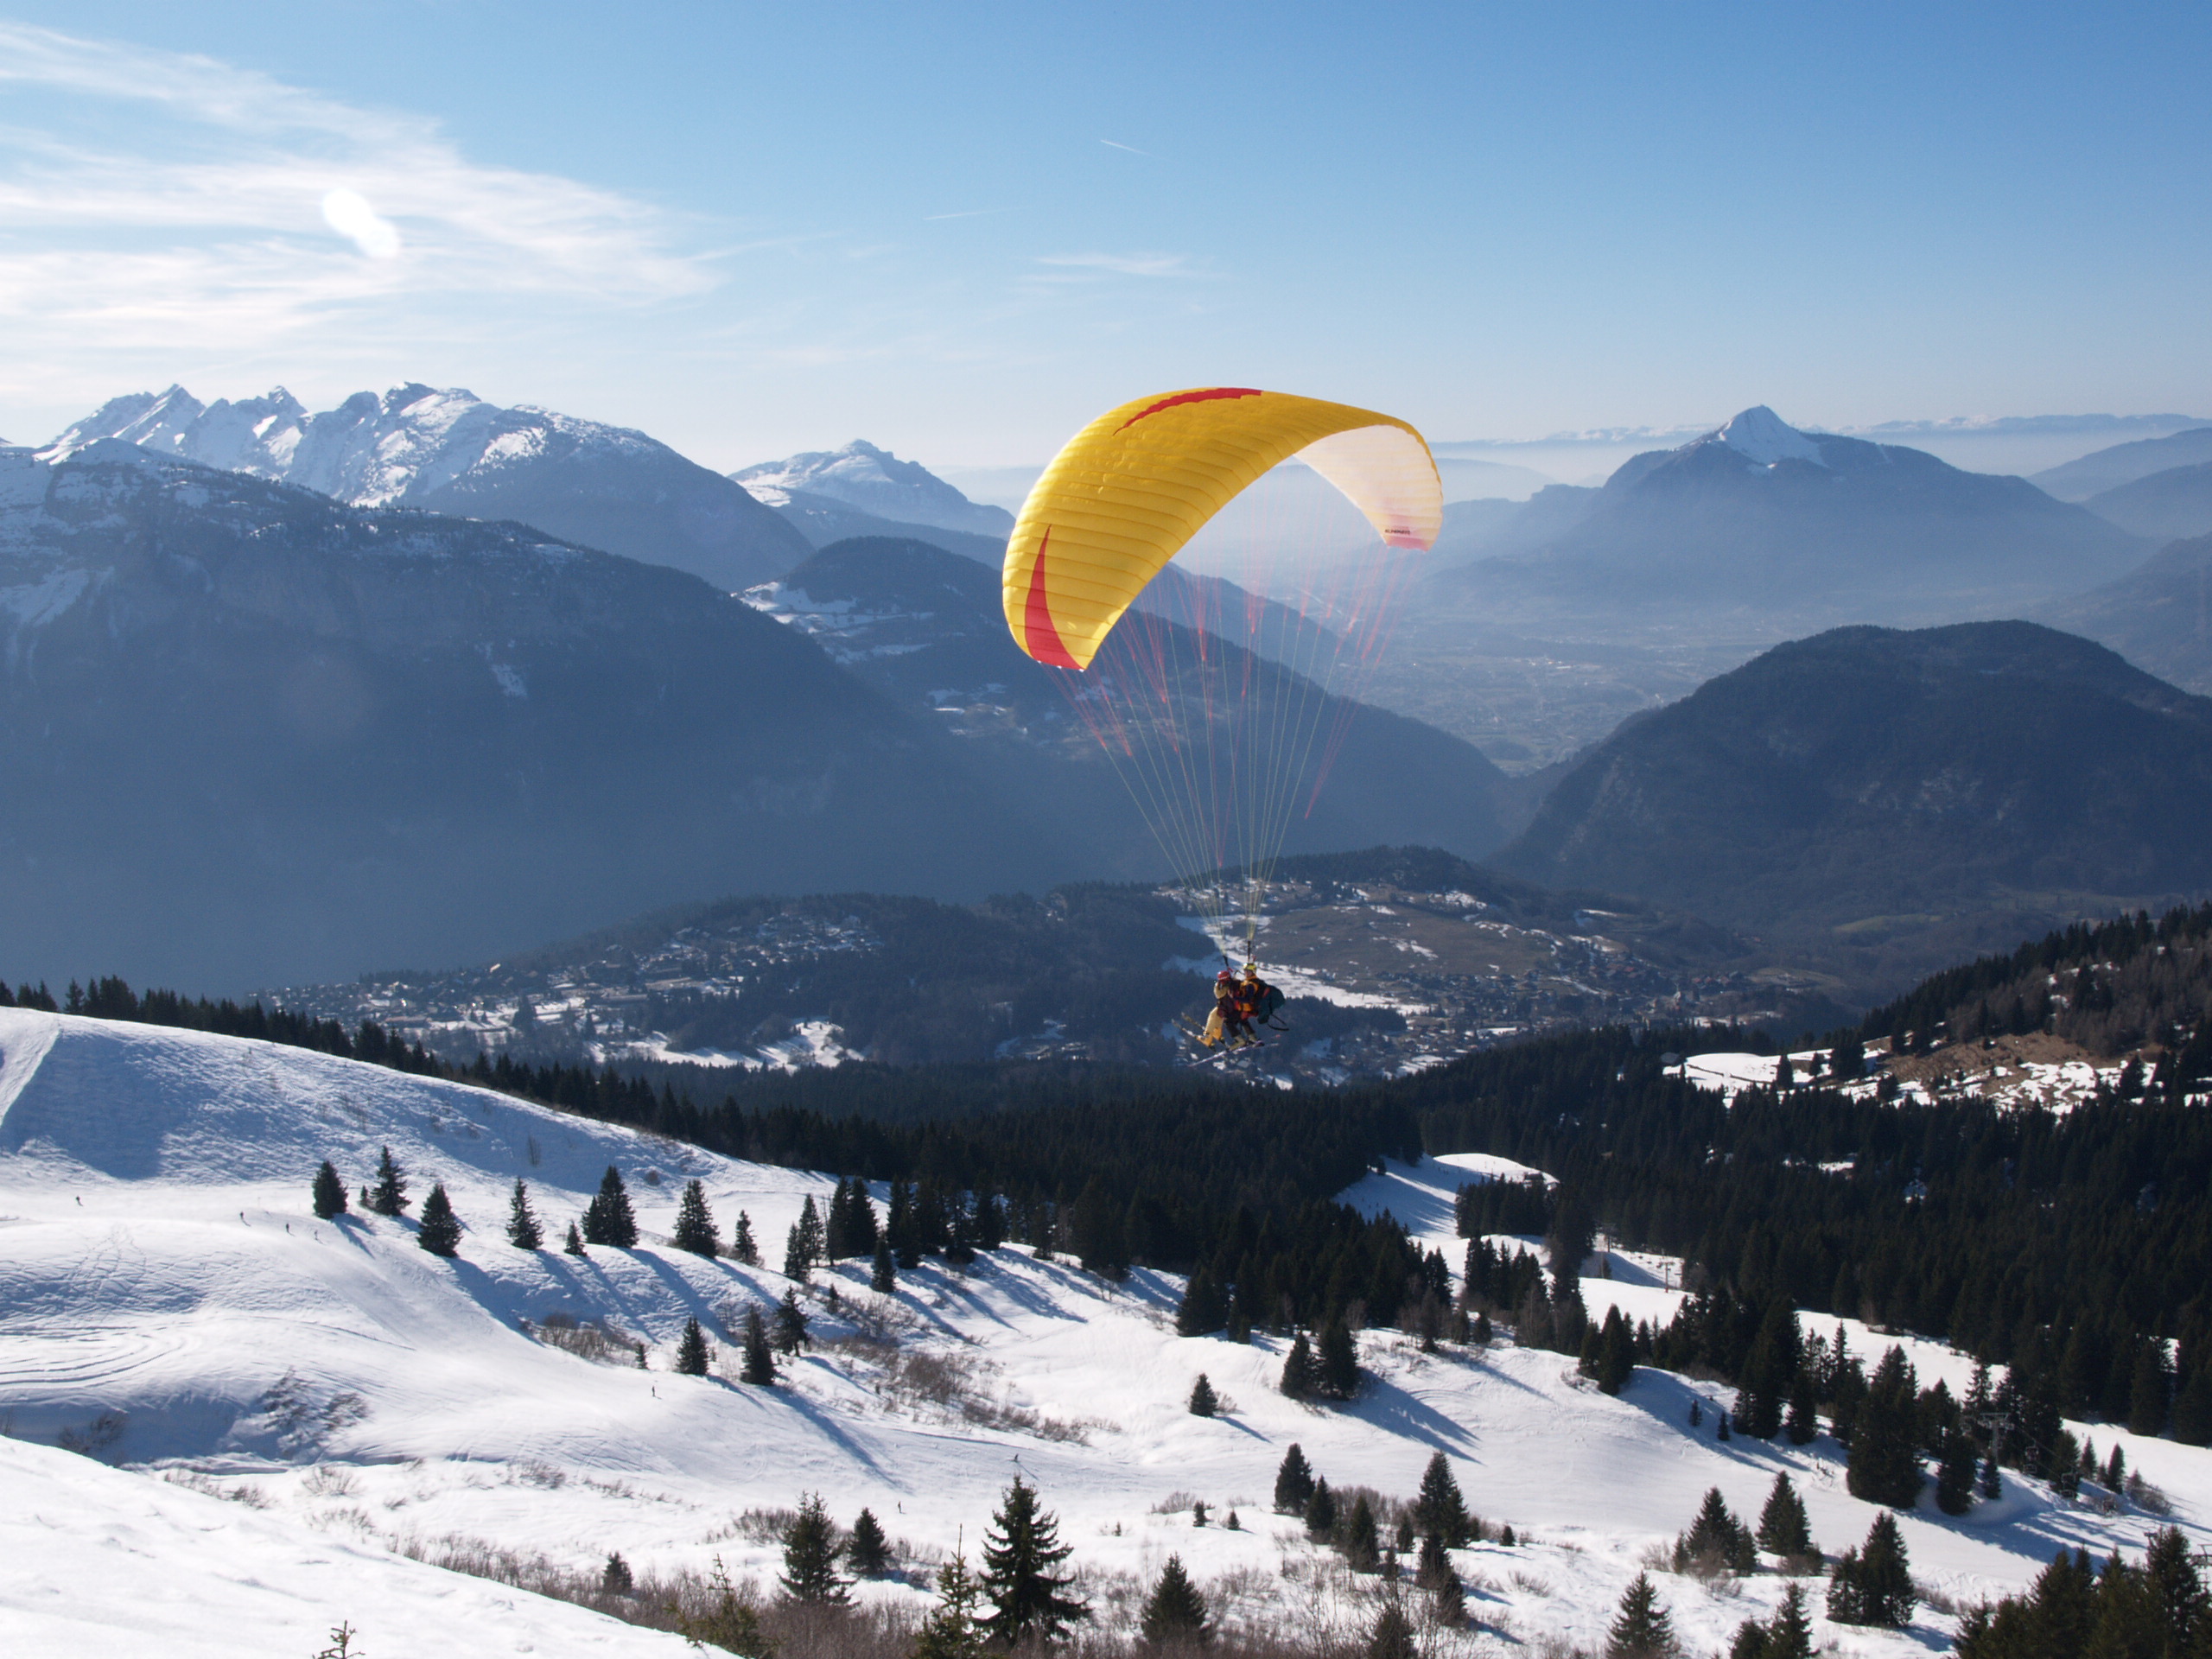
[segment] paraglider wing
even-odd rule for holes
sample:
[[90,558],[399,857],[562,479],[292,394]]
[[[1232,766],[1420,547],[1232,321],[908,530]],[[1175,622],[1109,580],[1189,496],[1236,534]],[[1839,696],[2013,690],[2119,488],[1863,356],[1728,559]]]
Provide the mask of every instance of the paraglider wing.
[[1299,455],[1352,501],[1390,547],[1427,550],[1442,525],[1441,486],[1433,461],[1420,433],[1395,417],[1339,404],[1249,388],[1211,387],[1154,396],[1121,405],[1094,420],[1062,449],[1027,497],[1007,545],[1003,570],[1004,611],[1014,639],[1031,658],[1048,664],[1084,670],[1137,594],[1221,507],[1279,462]]

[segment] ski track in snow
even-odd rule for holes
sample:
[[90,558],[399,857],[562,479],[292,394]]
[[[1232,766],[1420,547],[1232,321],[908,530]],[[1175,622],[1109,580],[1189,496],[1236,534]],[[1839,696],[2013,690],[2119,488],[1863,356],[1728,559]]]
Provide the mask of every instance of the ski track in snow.
[[[1350,1408],[1309,1409],[1274,1392],[1283,1344],[1175,1337],[1179,1280],[1141,1269],[1115,1285],[1009,1246],[963,1274],[928,1262],[882,1302],[856,1262],[815,1275],[817,1335],[850,1332],[825,1294],[896,1326],[904,1346],[976,1362],[979,1397],[1069,1427],[1069,1440],[893,1397],[855,1351],[817,1347],[768,1391],[668,1370],[685,1318],[698,1316],[720,1350],[743,1303],[780,1299],[782,1275],[680,1253],[667,1242],[683,1181],[701,1178],[725,1236],[742,1208],[771,1262],[806,1196],[827,1197],[831,1178],[744,1163],[471,1089],[256,1042],[19,1011],[0,1011],[0,1406],[1,1651],[26,1654],[220,1653],[299,1659],[348,1618],[373,1656],[466,1632],[489,1652],[677,1653],[676,1640],[399,1558],[391,1542],[459,1534],[588,1568],[616,1548],[641,1568],[707,1566],[766,1579],[781,1560],[736,1520],[819,1490],[842,1523],[868,1504],[916,1566],[979,1534],[1016,1470],[1039,1484],[1085,1570],[1149,1578],[1173,1550],[1241,1617],[1300,1600],[1282,1565],[1319,1560],[1294,1523],[1267,1512],[1275,1465],[1294,1440],[1331,1481],[1409,1495],[1433,1451],[1446,1452],[1474,1510],[1533,1540],[1459,1553],[1473,1616],[1533,1645],[1549,1637],[1596,1646],[1643,1553],[1686,1526],[1707,1485],[1753,1519],[1777,1468],[1791,1470],[1830,1552],[1859,1541],[1876,1510],[1844,1493],[1839,1447],[1715,1440],[1685,1421],[1693,1397],[1724,1403],[1727,1390],[1646,1370],[1615,1400],[1578,1381],[1569,1357],[1511,1347],[1427,1357],[1395,1332],[1362,1335],[1373,1382]],[[2152,1522],[2057,1503],[2037,1484],[2009,1476],[2006,1498],[1955,1521],[1923,1504],[1902,1521],[1916,1578],[1967,1599],[2024,1585],[2059,1545],[2139,1549]],[[441,1179],[470,1231],[451,1262],[416,1249],[412,1220],[312,1217],[308,1182],[326,1155],[358,1186],[388,1143],[421,1198]],[[1387,1209],[1458,1267],[1451,1199],[1469,1179],[1520,1179],[1524,1166],[1473,1154],[1389,1166],[1344,1195],[1368,1213]],[[517,1251],[502,1236],[512,1181],[526,1178],[552,1247],[612,1161],[625,1173],[645,1237],[637,1250]],[[1761,1573],[1722,1593],[1667,1574],[1661,1587],[1692,1653],[1720,1651],[1740,1619],[1773,1606],[1783,1581]],[[2212,1452],[2076,1426],[2166,1490],[2202,1548]],[[1583,1281],[1589,1308],[1663,1319],[1680,1299],[1678,1263],[1614,1252]],[[647,1342],[652,1370],[592,1363],[535,1340],[520,1325],[562,1311]],[[1918,1654],[1943,1643],[1950,1621],[1925,1609],[1904,1635],[1819,1627],[1843,1654]],[[1963,1388],[1970,1363],[1930,1344],[1905,1343],[1921,1374]],[[1232,1403],[1213,1421],[1184,1408],[1201,1370]],[[1214,1505],[1215,1526],[1154,1506],[1179,1491]],[[104,1415],[121,1427],[88,1457],[54,1449],[65,1431],[99,1440]],[[1849,1325],[1852,1350],[1872,1359],[1891,1339]],[[1448,1651],[1528,1651],[1478,1634]],[[922,1600],[918,1589],[884,1583],[859,1593]]]

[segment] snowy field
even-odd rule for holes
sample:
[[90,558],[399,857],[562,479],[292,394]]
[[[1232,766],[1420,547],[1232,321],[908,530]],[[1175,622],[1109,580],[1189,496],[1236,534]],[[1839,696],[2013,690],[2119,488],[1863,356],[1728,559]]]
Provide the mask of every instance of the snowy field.
[[[1171,1323],[1179,1281],[1142,1270],[1114,1285],[1011,1246],[959,1273],[930,1263],[879,1299],[856,1265],[817,1274],[808,1294],[820,1344],[771,1390],[672,1372],[674,1342],[690,1315],[721,1345],[747,1302],[772,1306],[788,1287],[781,1274],[679,1252],[667,1242],[683,1181],[701,1178],[725,1237],[742,1209],[771,1262],[806,1194],[827,1195],[832,1179],[747,1164],[471,1090],[265,1044],[19,1011],[0,1011],[0,1421],[1,1652],[81,1656],[217,1653],[303,1659],[342,1618],[379,1656],[465,1632],[488,1653],[678,1653],[677,1641],[403,1559],[393,1547],[456,1535],[593,1568],[615,1548],[641,1569],[708,1565],[765,1579],[781,1563],[764,1517],[819,1491],[842,1523],[871,1506],[913,1569],[976,1537],[1017,1470],[1040,1485],[1109,1624],[1173,1550],[1232,1622],[1290,1617],[1352,1627],[1370,1608],[1266,1501],[1289,1442],[1332,1482],[1409,1496],[1433,1452],[1446,1452],[1473,1510],[1531,1541],[1458,1553],[1477,1629],[1437,1651],[1533,1655],[1548,1637],[1594,1647],[1643,1555],[1683,1528],[1708,1485],[1753,1517],[1777,1468],[1792,1471],[1828,1550],[1859,1543],[1876,1511],[1843,1492],[1839,1448],[1716,1441],[1686,1423],[1689,1401],[1726,1392],[1644,1370],[1617,1400],[1581,1383],[1565,1357],[1512,1348],[1426,1357],[1395,1332],[1362,1335],[1371,1385],[1350,1408],[1308,1408],[1274,1391],[1283,1344],[1178,1338]],[[1951,1521],[1926,1503],[1903,1523],[1916,1578],[1956,1598],[2019,1587],[2060,1544],[2139,1548],[2148,1521],[2063,1505],[2015,1478],[2004,1500]],[[442,1179],[470,1232],[452,1262],[418,1250],[413,1220],[312,1217],[308,1182],[324,1156],[358,1186],[385,1144],[409,1172],[416,1200]],[[624,1173],[646,1236],[638,1249],[524,1253],[503,1240],[509,1187],[523,1177],[555,1244],[613,1162]],[[1346,1195],[1370,1212],[1387,1208],[1459,1262],[1450,1199],[1464,1180],[1524,1173],[1507,1160],[1464,1157],[1389,1167]],[[1693,1654],[1717,1653],[1740,1619],[1774,1605],[1783,1581],[1768,1573],[1714,1589],[1667,1574],[1659,1582]],[[2081,1428],[2165,1489],[2203,1548],[2212,1452]],[[1671,1311],[1670,1263],[1615,1253],[1584,1295],[1646,1319]],[[650,1368],[581,1358],[530,1333],[558,1313],[645,1343]],[[1821,1628],[1840,1653],[1907,1655],[1943,1647],[1950,1621],[1926,1609],[1905,1634]],[[1212,1421],[1184,1408],[1201,1370],[1230,1403]],[[1963,1384],[1964,1360],[1913,1343],[1915,1364]],[[942,1360],[934,1398],[898,1367],[914,1354]],[[886,1582],[861,1593],[924,1602],[920,1590]],[[856,1338],[868,1330],[896,1337],[896,1360]],[[1853,1327],[1853,1349],[1873,1357],[1887,1340]],[[1212,1506],[1215,1525],[1194,1528],[1192,1497]]]

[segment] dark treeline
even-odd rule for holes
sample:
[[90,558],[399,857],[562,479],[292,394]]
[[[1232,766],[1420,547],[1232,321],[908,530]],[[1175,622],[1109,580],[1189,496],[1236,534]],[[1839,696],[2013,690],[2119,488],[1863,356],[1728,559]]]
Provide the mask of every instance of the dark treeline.
[[2049,1031],[2107,1056],[2168,1038],[2177,1023],[2202,1030],[2207,1007],[2212,1007],[2212,904],[2175,910],[2155,920],[2144,913],[2101,924],[2082,923],[2024,945],[2009,955],[1987,957],[1934,976],[1897,1000],[1868,1015],[1859,1029],[1861,1037],[1906,1039],[1922,1051],[1936,1037],[1976,1041],[1985,1036]]
[[736,1158],[898,1182],[908,1189],[919,1253],[959,1253],[1001,1236],[1077,1255],[1087,1268],[1114,1274],[1136,1265],[1236,1274],[1237,1319],[1255,1327],[1321,1326],[1345,1316],[1385,1323],[1429,1293],[1441,1259],[1425,1260],[1393,1221],[1368,1222],[1329,1198],[1387,1157],[1420,1155],[1414,1119],[1386,1095],[1354,1101],[1324,1093],[1269,1093],[1259,1111],[1249,1086],[1133,1069],[977,1065],[905,1069],[864,1064],[797,1074],[744,1077],[720,1105],[702,1106],[671,1085],[608,1068],[489,1059],[454,1066],[365,1021],[355,1033],[278,1009],[143,993],[111,976],[70,989],[64,1011],[261,1039],[481,1086],[592,1118],[686,1141]]
[[1731,1334],[1700,1360],[1733,1377],[1764,1311],[1775,1300],[1936,1337],[2014,1371],[2023,1394],[2046,1390],[2063,1412],[2212,1440],[2212,1113],[2189,1103],[2212,1070],[2211,907],[2069,930],[2018,952],[1951,971],[1838,1037],[1846,1051],[1877,1037],[1966,1030],[1980,1039],[2029,991],[2040,991],[2041,1026],[2113,1052],[2147,1033],[2164,1039],[2164,1051],[2069,1115],[2007,1109],[1970,1098],[1917,1102],[1891,1088],[1857,1100],[1820,1083],[1744,1091],[1732,1105],[1667,1073],[1668,1052],[1736,1046],[1731,1033],[1610,1030],[1567,1034],[1466,1058],[1389,1091],[1416,1113],[1431,1151],[1478,1149],[1521,1160],[1560,1178],[1556,1193],[1501,1184],[1470,1190],[1460,1208],[1467,1232],[1555,1232],[1560,1210],[1578,1211],[1622,1243],[1684,1255],[1699,1286],[1726,1309],[1712,1327]]
[[162,1026],[265,1040],[427,1075],[441,1075],[447,1070],[423,1048],[391,1039],[380,1027],[366,1021],[351,1034],[340,1023],[251,1002],[188,998],[173,991],[155,988],[138,995],[119,976],[94,977],[85,986],[73,981],[59,1002],[42,982],[36,988],[25,984],[11,994],[0,980],[0,1005]]

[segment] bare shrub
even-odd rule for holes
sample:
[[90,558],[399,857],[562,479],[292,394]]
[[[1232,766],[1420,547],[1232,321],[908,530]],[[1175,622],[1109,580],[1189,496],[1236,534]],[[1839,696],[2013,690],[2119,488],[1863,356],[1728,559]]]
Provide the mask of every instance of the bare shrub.
[[95,1456],[112,1446],[121,1437],[127,1425],[127,1417],[120,1412],[107,1412],[100,1414],[82,1428],[64,1427],[57,1436],[56,1444],[60,1449],[82,1456]]
[[524,1332],[543,1344],[594,1363],[628,1368],[638,1366],[640,1340],[601,1321],[580,1321],[569,1313],[556,1311],[534,1324],[527,1319],[518,1321]]
[[2125,1493],[2129,1501],[2146,1512],[2164,1517],[2172,1515],[2173,1506],[2167,1494],[2137,1471],[2130,1471],[2124,1483]]
[[181,1467],[163,1470],[162,1478],[171,1484],[228,1502],[237,1503],[255,1510],[267,1510],[272,1502],[264,1491],[251,1483],[241,1482],[226,1483],[219,1481],[200,1471]]
[[264,1413],[276,1433],[279,1450],[288,1458],[310,1458],[319,1453],[330,1436],[365,1419],[371,1413],[367,1403],[359,1394],[348,1390],[325,1394],[289,1369],[268,1390],[261,1402]]
[[1152,1504],[1148,1513],[1161,1515],[1175,1514],[1188,1511],[1203,1500],[1196,1494],[1178,1489]]
[[320,1497],[335,1497],[353,1495],[357,1489],[357,1482],[352,1472],[339,1465],[321,1464],[310,1470],[302,1483],[302,1490],[310,1496]]

